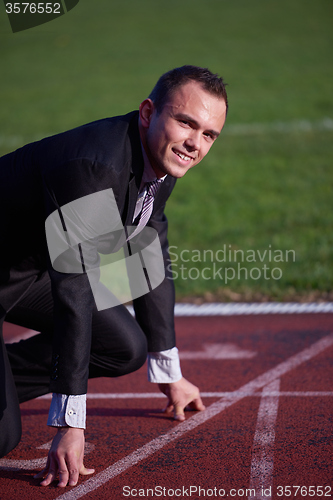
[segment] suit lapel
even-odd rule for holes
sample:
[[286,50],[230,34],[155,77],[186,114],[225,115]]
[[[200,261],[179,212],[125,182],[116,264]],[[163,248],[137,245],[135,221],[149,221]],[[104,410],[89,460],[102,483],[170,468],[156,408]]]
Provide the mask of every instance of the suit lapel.
[[133,175],[129,183],[128,190],[128,199],[127,210],[123,222],[125,226],[131,226],[132,224],[135,208],[138,195],[138,188],[136,184],[136,179],[134,175]]
[[126,208],[123,213],[122,221],[124,225],[131,226],[133,219],[136,204],[143,173],[144,165],[140,138],[138,126],[138,113],[136,113],[129,124],[128,135],[130,142],[131,155],[130,176],[126,198]]

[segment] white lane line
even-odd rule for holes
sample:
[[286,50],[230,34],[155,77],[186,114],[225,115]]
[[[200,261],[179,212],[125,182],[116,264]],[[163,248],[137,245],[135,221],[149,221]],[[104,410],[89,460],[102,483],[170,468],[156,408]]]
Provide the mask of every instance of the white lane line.
[[42,458],[28,460],[24,460],[6,459],[4,458],[0,459],[0,470],[5,471],[16,472],[22,470],[37,470],[42,469],[46,466],[47,460],[47,456]]
[[264,490],[267,494],[267,489],[271,487],[273,479],[274,461],[275,428],[278,410],[279,400],[279,396],[271,396],[270,393],[279,393],[280,385],[280,379],[276,379],[263,389],[262,396],[258,412],[257,421],[253,445],[250,479],[250,490],[255,489],[256,495],[247,497],[250,500],[253,498],[259,500],[270,499],[271,495],[264,495]]
[[[270,302],[268,303],[210,303],[199,305],[183,303],[177,303],[175,306],[175,317],[194,316],[227,316],[250,315],[273,314],[292,314],[323,313],[333,313],[333,302],[321,303],[282,303]],[[5,342],[10,343],[16,342],[22,339],[26,339],[38,333],[32,330],[28,330],[23,333]],[[129,312],[134,316],[134,310],[132,306],[126,306]]]
[[[282,303],[270,302],[268,303],[209,303],[200,305],[180,303],[176,304],[175,309],[175,316],[179,317],[184,316],[226,316],[249,315],[272,314],[296,314],[319,313],[333,313],[333,302],[321,303]],[[129,308],[130,312],[133,311]]]
[[235,344],[231,343],[205,343],[202,345],[203,349],[202,351],[179,351],[179,356],[181,360],[185,359],[189,360],[198,359],[250,359],[256,356],[258,354],[256,352],[247,350],[241,348]]
[[[122,459],[118,461],[93,477],[87,480],[82,484],[59,496],[54,500],[76,500],[95,490],[110,480],[156,452],[168,444],[212,418],[243,398],[240,394],[238,397],[228,397],[222,398],[208,407],[205,411],[196,413],[196,414],[169,431],[165,434],[161,435]],[[329,334],[307,348],[259,376],[254,379],[240,388],[239,392],[254,393],[304,363],[333,345],[333,334]]]
[[[212,398],[231,397],[238,398],[239,396],[246,397],[258,397],[275,396],[282,397],[280,396],[293,397],[333,397],[333,391],[289,391],[269,392],[263,396],[261,393],[257,393],[237,391],[231,392],[202,392],[200,393],[203,398]],[[165,398],[165,395],[161,393],[149,393],[87,393],[87,399],[153,399],[157,398],[160,399]],[[53,397],[51,394],[47,394],[36,399],[44,399],[49,400]]]
[[[4,458],[0,459],[0,470],[14,472],[22,470],[38,470],[43,469],[46,465],[47,461],[47,457],[42,457],[42,458],[26,460],[16,459],[8,459]],[[85,446],[84,453],[85,456],[95,449],[95,445],[91,443],[85,442]],[[51,448],[52,440],[40,446],[36,447],[36,449],[48,450]]]

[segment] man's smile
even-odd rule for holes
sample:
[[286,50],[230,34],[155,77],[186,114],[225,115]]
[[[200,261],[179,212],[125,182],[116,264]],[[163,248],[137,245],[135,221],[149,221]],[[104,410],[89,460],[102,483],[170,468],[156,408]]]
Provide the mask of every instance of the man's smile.
[[195,158],[191,156],[190,156],[186,153],[182,153],[182,152],[177,150],[173,148],[172,147],[172,151],[179,157],[183,160],[186,161],[194,160]]

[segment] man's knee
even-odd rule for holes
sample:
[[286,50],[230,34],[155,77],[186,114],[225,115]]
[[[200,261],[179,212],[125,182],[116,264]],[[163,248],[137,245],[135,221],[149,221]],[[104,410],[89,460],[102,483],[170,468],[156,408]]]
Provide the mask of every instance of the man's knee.
[[122,340],[116,348],[112,347],[108,349],[98,350],[92,350],[90,361],[89,371],[92,378],[100,376],[115,377],[125,375],[136,371],[143,366],[147,358],[147,342],[144,336],[138,336],[135,341],[128,339],[126,341]]
[[123,354],[123,362],[124,360],[123,367],[124,373],[122,374],[130,373],[137,370],[142,367],[145,362],[147,358],[147,342],[144,336],[139,342],[138,340],[134,343],[130,343],[127,347]]

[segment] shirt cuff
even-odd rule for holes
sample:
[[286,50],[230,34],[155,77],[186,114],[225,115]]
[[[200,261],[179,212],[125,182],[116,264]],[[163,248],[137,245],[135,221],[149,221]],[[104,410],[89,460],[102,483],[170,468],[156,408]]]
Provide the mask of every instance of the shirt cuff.
[[179,381],[182,377],[181,371],[178,350],[176,346],[171,349],[159,352],[152,352],[148,353],[148,381],[155,383],[170,383]]
[[68,395],[53,393],[48,418],[47,425],[57,427],[65,427],[86,428],[86,394],[80,395]]

